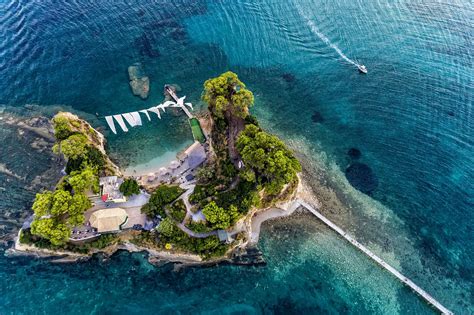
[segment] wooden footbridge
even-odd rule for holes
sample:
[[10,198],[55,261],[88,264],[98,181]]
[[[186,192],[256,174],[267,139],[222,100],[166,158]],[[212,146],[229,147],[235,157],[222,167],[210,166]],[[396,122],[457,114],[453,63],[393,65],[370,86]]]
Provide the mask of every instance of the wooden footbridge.
[[184,103],[184,97],[182,98],[178,98],[178,97],[174,91],[169,87],[171,86],[166,85],[165,88],[166,92],[171,96],[179,107],[185,112],[189,119],[190,119],[194,117],[189,111],[186,107]]
[[398,271],[353,238],[319,212],[306,202],[298,198],[290,207],[289,211],[294,210],[300,206],[305,208],[333,230],[373,260],[378,264],[416,292],[430,304],[443,314],[454,314],[424,290]]

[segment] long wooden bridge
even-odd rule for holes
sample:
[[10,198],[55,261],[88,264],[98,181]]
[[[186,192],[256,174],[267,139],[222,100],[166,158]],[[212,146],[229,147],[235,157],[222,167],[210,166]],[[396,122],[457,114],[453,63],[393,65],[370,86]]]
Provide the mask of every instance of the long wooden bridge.
[[450,310],[445,307],[428,293],[409,279],[372,252],[363,245],[358,242],[335,224],[310,205],[301,199],[297,199],[291,206],[289,210],[293,210],[301,206],[308,210],[329,227],[373,260],[378,264],[416,292],[430,304],[443,314],[454,314]]

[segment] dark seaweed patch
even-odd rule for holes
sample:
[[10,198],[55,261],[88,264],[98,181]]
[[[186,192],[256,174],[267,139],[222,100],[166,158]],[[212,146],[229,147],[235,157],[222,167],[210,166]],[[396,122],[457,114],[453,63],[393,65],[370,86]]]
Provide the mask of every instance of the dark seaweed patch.
[[324,118],[320,112],[316,111],[316,113],[315,111],[311,117],[312,121],[315,123],[320,123],[324,122]]
[[376,176],[372,170],[368,165],[361,163],[357,162],[352,164],[346,169],[345,173],[346,177],[352,186],[364,193],[370,194],[377,188],[378,184],[378,180]]

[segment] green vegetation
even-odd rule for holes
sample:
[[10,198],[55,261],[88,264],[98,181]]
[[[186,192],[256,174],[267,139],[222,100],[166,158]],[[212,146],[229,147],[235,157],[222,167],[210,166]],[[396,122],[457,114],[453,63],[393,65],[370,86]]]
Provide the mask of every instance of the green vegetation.
[[174,250],[180,250],[195,253],[206,259],[218,256],[222,256],[228,249],[228,245],[221,243],[216,236],[212,236],[205,238],[192,238],[178,228],[170,218],[165,218],[160,224],[157,230],[160,234],[158,239],[153,242],[158,245],[164,247],[166,243],[172,244]]
[[199,143],[204,143],[206,140],[199,121],[197,118],[190,118],[189,121],[193,135],[194,140],[201,142]]
[[[217,158],[210,164],[200,168],[196,177],[199,182],[189,200],[202,210],[208,222],[193,227],[200,230],[213,229],[225,229],[231,226],[243,215],[247,214],[251,207],[269,203],[280,194],[288,196],[295,187],[291,185],[281,194],[284,185],[297,181],[297,172],[301,171],[301,166],[292,153],[278,137],[267,133],[259,128],[257,119],[247,112],[254,102],[253,95],[238,78],[236,74],[231,72],[226,72],[218,77],[205,81],[202,99],[208,103],[214,123],[211,134],[213,147]],[[236,166],[243,162],[244,167],[239,170]]]
[[65,139],[60,141],[60,143],[55,145],[53,149],[57,153],[62,153],[66,159],[82,159],[87,156],[88,148],[88,141],[87,137],[82,134],[74,134]]
[[168,204],[177,199],[184,191],[184,190],[177,186],[161,185],[154,191],[148,203],[142,207],[141,211],[149,217],[155,217],[156,215],[160,215],[164,218],[166,215],[164,207]]
[[53,120],[54,132],[56,139],[60,140],[64,140],[66,139],[74,133],[71,128],[71,127],[70,123],[68,119],[64,117],[58,116],[59,117],[54,117]]
[[225,114],[236,116],[244,119],[248,114],[248,109],[254,104],[254,97],[252,92],[246,89],[245,83],[241,82],[236,74],[230,71],[229,71],[222,74],[218,77],[207,80],[204,84],[204,91],[202,95],[202,99],[209,104],[209,108],[216,117],[224,118]]
[[68,191],[62,190],[56,190],[55,192],[47,191],[43,193],[38,193],[32,208],[35,214],[35,218],[31,225],[31,231],[32,233],[50,241],[54,245],[58,246],[66,243],[71,233],[71,227],[84,223],[84,211],[91,206],[90,202],[86,196],[80,192],[73,195]]
[[20,236],[20,243],[29,245],[33,245],[39,248],[54,250],[58,250],[69,251],[78,253],[85,254],[89,253],[91,249],[103,249],[107,247],[115,244],[119,242],[119,239],[116,235],[112,234],[101,235],[96,239],[92,241],[83,243],[68,243],[57,245],[53,244],[51,241],[44,238],[41,238],[36,235],[32,234],[31,230],[27,229],[21,231]]
[[136,180],[131,178],[128,178],[124,180],[124,182],[120,185],[119,190],[125,195],[123,196],[127,196],[127,197],[135,194],[139,194],[140,191],[139,186]]
[[183,200],[178,200],[172,204],[169,208],[169,212],[170,216],[178,222],[182,222],[184,219],[186,215],[186,207]]
[[296,178],[297,172],[301,171],[301,165],[291,152],[279,138],[264,131],[252,124],[248,124],[238,138],[237,143],[237,148],[245,165],[245,169],[241,172],[241,176],[248,181],[256,181],[258,179],[264,186],[267,194],[271,195],[275,195],[279,193],[285,184],[289,183]]
[[53,124],[57,141],[53,149],[57,153],[62,153],[68,162],[66,168],[67,175],[60,181],[55,191],[47,191],[37,194],[32,208],[36,217],[31,225],[31,233],[54,246],[62,246],[68,241],[73,227],[83,224],[85,220],[84,212],[92,206],[85,193],[90,190],[97,194],[99,190],[99,175],[105,164],[104,155],[96,148],[82,131],[82,124],[79,120],[70,119],[63,115],[56,115],[53,119]]
[[193,231],[197,233],[203,233],[212,231],[213,229],[209,227],[206,223],[206,222],[201,221],[199,222],[194,222],[192,221],[187,224],[186,223],[186,227]]
[[236,206],[232,205],[226,210],[220,207],[213,201],[212,201],[204,207],[202,211],[206,218],[211,228],[216,229],[226,229],[231,226],[232,222],[233,224],[239,216],[239,212]]
[[75,193],[82,193],[88,190],[92,190],[95,194],[99,192],[99,179],[97,175],[97,169],[91,166],[86,163],[82,166],[85,167],[81,170],[72,171],[69,176],[66,177],[66,180],[71,187]]

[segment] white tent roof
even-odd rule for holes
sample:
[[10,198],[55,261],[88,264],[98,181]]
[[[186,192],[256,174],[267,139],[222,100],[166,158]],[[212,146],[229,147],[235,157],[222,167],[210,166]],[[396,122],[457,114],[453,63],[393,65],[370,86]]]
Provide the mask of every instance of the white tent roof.
[[128,217],[126,211],[121,208],[108,208],[106,209],[102,209],[97,211],[92,214],[89,220],[91,225],[97,229],[99,233],[104,232],[120,231],[122,225],[127,221]]

